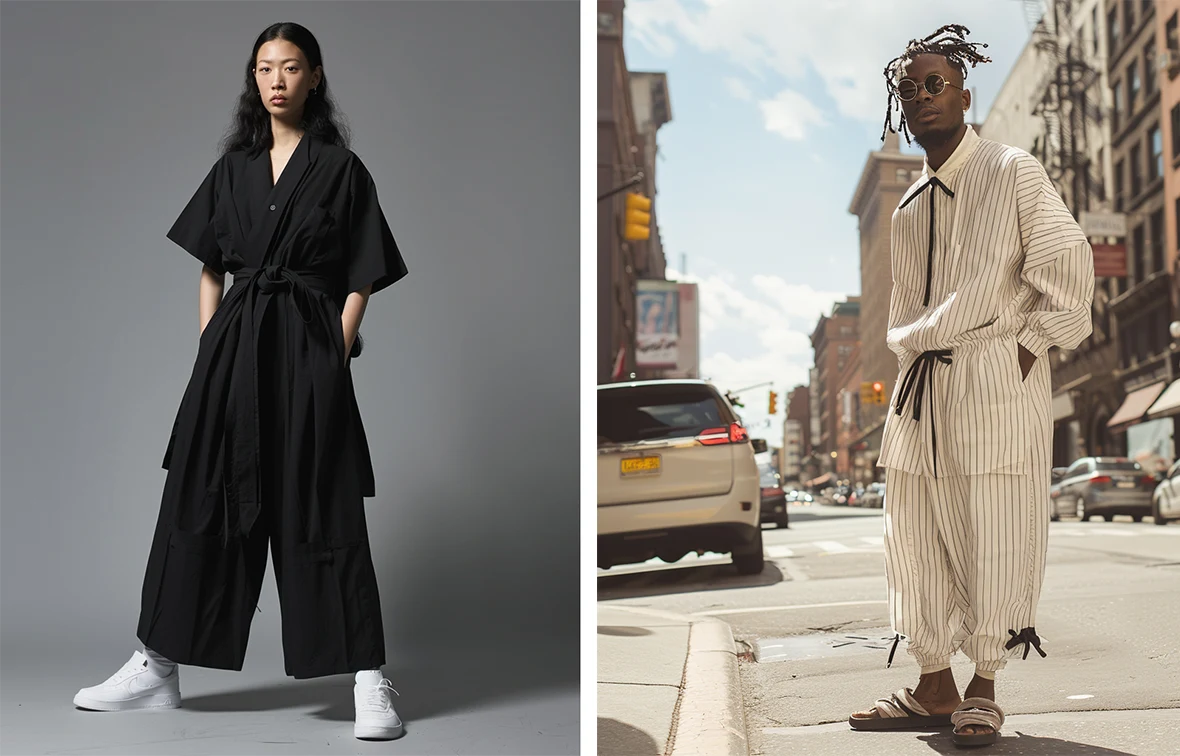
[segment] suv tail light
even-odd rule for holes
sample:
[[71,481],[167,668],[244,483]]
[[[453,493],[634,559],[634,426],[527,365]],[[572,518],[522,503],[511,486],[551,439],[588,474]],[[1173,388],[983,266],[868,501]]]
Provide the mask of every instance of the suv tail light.
[[697,440],[704,445],[715,445],[733,443],[741,443],[748,440],[748,431],[740,424],[735,422],[726,427],[711,428],[703,431],[697,436]]
[[1149,475],[1147,475],[1140,478],[1140,483],[1144,486],[1149,488],[1154,487],[1156,481],[1154,477]]
[[1095,484],[1108,484],[1112,482],[1111,476],[1105,475],[1095,475],[1090,478],[1090,483]]

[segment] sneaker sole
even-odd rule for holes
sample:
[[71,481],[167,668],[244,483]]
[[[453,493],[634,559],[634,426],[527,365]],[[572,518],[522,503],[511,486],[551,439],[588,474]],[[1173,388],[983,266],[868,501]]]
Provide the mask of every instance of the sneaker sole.
[[391,727],[385,726],[354,725],[354,736],[359,739],[391,740],[401,736],[404,731],[403,725],[399,725]]
[[181,696],[177,693],[154,694],[124,701],[105,701],[94,699],[79,693],[73,699],[74,705],[83,709],[97,711],[121,711],[147,709],[172,709],[181,707]]

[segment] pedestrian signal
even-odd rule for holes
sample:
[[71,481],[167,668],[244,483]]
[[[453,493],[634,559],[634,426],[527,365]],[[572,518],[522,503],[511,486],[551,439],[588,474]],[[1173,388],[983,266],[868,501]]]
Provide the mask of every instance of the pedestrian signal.
[[772,390],[769,393],[769,414],[774,416],[777,412],[777,393]]
[[651,217],[650,211],[652,203],[651,199],[637,193],[627,193],[625,199],[624,238],[628,240],[645,240],[649,238]]

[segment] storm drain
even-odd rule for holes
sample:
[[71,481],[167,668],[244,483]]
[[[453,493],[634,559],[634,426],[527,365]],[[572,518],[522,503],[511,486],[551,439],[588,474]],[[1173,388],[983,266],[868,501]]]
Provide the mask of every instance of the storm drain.
[[888,652],[894,638],[892,630],[886,627],[868,629],[850,633],[826,633],[778,638],[766,638],[758,640],[754,652],[755,661],[763,663],[797,660],[817,659],[850,654]]

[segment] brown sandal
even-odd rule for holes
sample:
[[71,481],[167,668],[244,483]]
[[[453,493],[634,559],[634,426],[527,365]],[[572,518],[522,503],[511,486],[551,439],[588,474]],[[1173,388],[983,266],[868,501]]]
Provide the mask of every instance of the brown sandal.
[[[959,746],[980,746],[993,744],[998,740],[1000,731],[1005,718],[1002,708],[992,700],[979,697],[972,697],[964,700],[950,717],[954,727],[953,742]],[[993,732],[968,734],[959,732],[961,728],[969,725],[990,727]]]
[[951,726],[951,714],[931,715],[913,697],[911,689],[903,688],[888,698],[878,699],[874,706],[878,717],[849,717],[849,724],[854,730],[893,730]]

